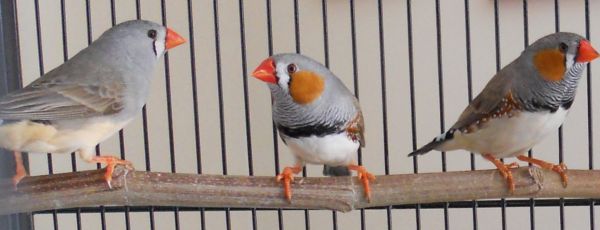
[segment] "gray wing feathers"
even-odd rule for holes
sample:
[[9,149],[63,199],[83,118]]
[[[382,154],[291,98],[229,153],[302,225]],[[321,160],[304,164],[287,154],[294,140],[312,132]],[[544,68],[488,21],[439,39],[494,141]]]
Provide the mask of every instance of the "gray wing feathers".
[[81,118],[94,116],[105,115],[116,113],[123,110],[122,93],[124,86],[117,83],[108,85],[72,84],[66,85],[54,83],[50,84],[39,83],[33,84],[23,89],[11,93],[0,100],[0,119],[53,120]]

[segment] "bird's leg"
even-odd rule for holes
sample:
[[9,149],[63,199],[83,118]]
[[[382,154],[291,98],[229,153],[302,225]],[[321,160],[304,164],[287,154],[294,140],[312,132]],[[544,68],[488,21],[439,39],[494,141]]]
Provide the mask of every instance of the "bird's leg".
[[284,168],[282,173],[278,174],[276,178],[277,182],[282,182],[284,187],[284,195],[286,199],[290,202],[291,202],[292,193],[291,190],[291,184],[294,180],[294,175],[300,173],[302,170],[302,166],[299,164],[294,165],[296,166],[290,167],[286,167]]
[[517,159],[533,164],[540,166],[540,167],[545,169],[549,169],[559,174],[562,180],[563,187],[567,187],[568,178],[566,173],[567,171],[567,166],[562,161],[559,165],[554,164],[541,160],[525,156],[526,155],[518,155]]
[[15,174],[12,179],[13,184],[15,191],[17,188],[17,186],[20,181],[27,175],[25,168],[23,164],[22,156],[21,152],[15,151],[13,153],[14,155],[16,168],[15,166]]
[[110,188],[112,188],[111,182],[112,180],[112,175],[114,171],[115,166],[118,165],[123,165],[130,169],[133,169],[131,162],[127,161],[128,160],[123,160],[113,156],[94,156],[91,160],[91,162],[98,163],[106,164],[106,171],[104,176],[105,180]]
[[371,191],[370,187],[369,182],[375,180],[375,176],[367,171],[365,167],[363,166],[358,165],[354,164],[351,164],[347,166],[349,170],[352,170],[357,171],[357,175],[363,186],[365,198],[366,198],[368,202],[370,202],[371,196]]
[[518,163],[514,162],[510,164],[505,164],[501,161],[490,154],[483,154],[483,157],[494,164],[497,168],[501,175],[506,179],[509,191],[512,195],[515,189],[515,185],[514,183],[512,174],[510,170],[511,169],[519,167]]

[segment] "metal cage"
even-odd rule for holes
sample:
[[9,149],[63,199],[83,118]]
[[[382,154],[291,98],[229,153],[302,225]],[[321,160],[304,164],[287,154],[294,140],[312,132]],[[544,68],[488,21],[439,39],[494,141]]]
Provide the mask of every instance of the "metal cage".
[[[20,87],[72,56],[111,26],[128,19],[148,19],[173,27],[188,39],[188,43],[168,54],[154,81],[153,92],[139,119],[97,148],[98,153],[112,152],[134,162],[137,170],[244,175],[273,175],[292,161],[270,120],[270,102],[268,93],[263,85],[248,79],[248,74],[258,62],[272,53],[295,52],[312,56],[332,69],[359,97],[364,110],[367,126],[367,147],[359,152],[359,161],[377,174],[433,172],[493,168],[477,156],[469,153],[432,153],[422,157],[406,158],[406,154],[446,128],[494,73],[517,56],[524,47],[542,35],[558,31],[573,31],[593,40],[600,31],[592,26],[599,23],[600,1],[592,0],[568,1],[551,0],[541,1],[439,1],[348,0],[272,1],[215,0],[89,1],[22,1],[0,0],[0,90],[2,94]],[[596,200],[559,198],[555,199],[508,199],[391,206],[359,210],[349,213],[321,210],[236,209],[165,207],[95,207],[55,210],[0,217],[1,229],[331,229],[595,229]],[[593,102],[597,98],[591,63],[580,84],[574,108],[565,126],[529,153],[551,160],[565,161],[573,168],[594,169],[594,133],[599,128]],[[29,154],[29,162],[31,175],[91,169],[100,167],[82,162],[73,154],[69,156]],[[0,154],[0,171],[5,178],[13,174],[11,154]],[[320,176],[320,168],[308,165],[303,176]]]

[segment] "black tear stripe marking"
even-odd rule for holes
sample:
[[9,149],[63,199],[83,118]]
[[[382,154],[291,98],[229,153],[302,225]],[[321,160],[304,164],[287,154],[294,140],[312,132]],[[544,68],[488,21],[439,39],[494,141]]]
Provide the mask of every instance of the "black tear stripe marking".
[[155,40],[153,40],[152,43],[153,53],[154,51],[155,56],[158,56],[156,48]]
[[337,134],[346,131],[340,127],[342,126],[317,125],[313,125],[291,128],[280,125],[277,125],[278,130],[283,134],[289,137],[296,138],[304,137],[308,137],[314,135],[320,137],[332,134]]

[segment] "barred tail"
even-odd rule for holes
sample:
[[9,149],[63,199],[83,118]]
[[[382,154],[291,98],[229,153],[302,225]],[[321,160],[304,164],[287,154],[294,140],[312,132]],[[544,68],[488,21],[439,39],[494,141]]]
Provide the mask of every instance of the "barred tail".
[[347,166],[332,166],[324,165],[323,170],[323,175],[328,176],[350,176],[351,174]]
[[427,153],[430,151],[435,149],[446,142],[446,141],[450,140],[454,138],[454,133],[457,129],[451,129],[446,132],[441,134],[435,138],[430,142],[424,146],[407,155],[410,157]]

